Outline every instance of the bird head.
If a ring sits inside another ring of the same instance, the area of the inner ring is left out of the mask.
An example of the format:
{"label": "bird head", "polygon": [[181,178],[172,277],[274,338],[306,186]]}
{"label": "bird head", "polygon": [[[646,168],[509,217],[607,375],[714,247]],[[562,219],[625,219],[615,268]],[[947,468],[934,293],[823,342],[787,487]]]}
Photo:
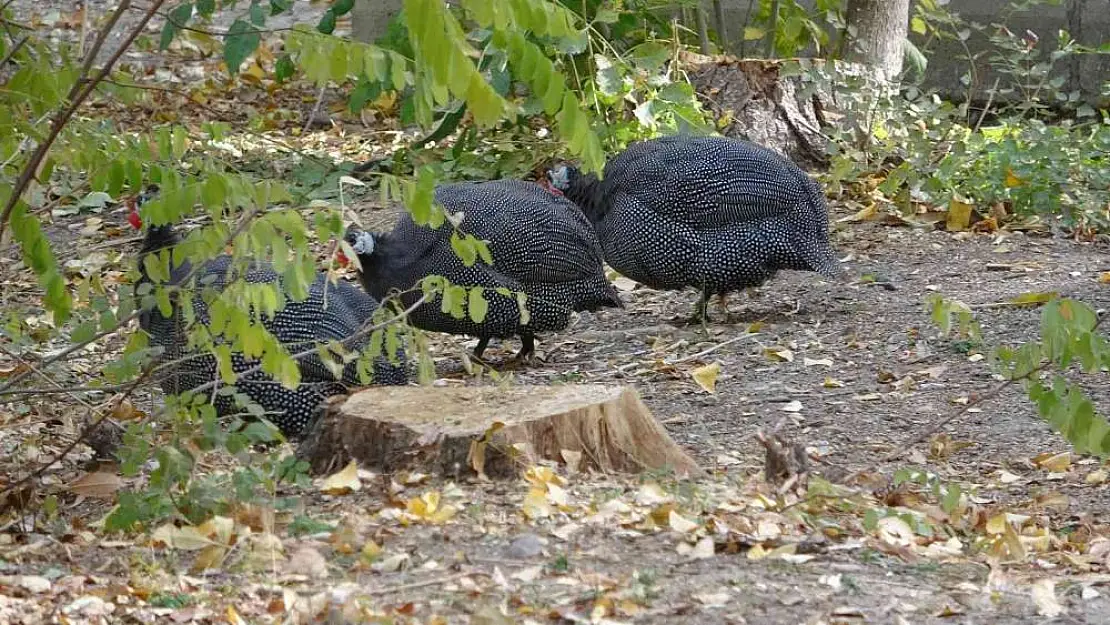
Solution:
{"label": "bird head", "polygon": [[142,192],[127,201],[128,211],[127,221],[136,230],[142,230],[143,225],[143,221],[139,213],[139,207],[157,195],[159,191],[159,187],[155,184],[151,184]]}
{"label": "bird head", "polygon": [[560,163],[546,172],[548,184],[548,188],[564,193],[574,185],[580,175],[579,170],[572,165],[565,163]]}
{"label": "bird head", "polygon": [[[372,233],[358,229],[352,226],[346,231],[343,241],[359,258],[364,258],[372,255],[375,249],[375,238]],[[337,259],[340,265],[345,267],[351,264],[351,259],[345,254],[341,245],[337,253]]]}

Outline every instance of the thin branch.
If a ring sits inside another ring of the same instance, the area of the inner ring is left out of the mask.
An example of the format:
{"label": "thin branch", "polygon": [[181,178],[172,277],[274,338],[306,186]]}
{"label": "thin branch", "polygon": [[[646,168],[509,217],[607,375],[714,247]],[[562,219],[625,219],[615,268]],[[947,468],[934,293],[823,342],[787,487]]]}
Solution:
{"label": "thin branch", "polygon": [[[384,321],[366,326],[340,341],[345,347],[349,342],[386,327],[395,323],[399,320],[407,318],[413,311],[427,301],[428,296],[426,292],[411,305],[396,315]],[[189,390],[193,394],[212,390],[221,384],[221,380],[214,380]],[[296,353],[291,356],[295,361],[317,353],[317,346]],[[235,372],[238,378],[260,371],[264,365],[260,363],[240,372]]]}
{"label": "thin branch", "polygon": [[[1054,364],[1052,360],[1047,360],[1022,375],[1003,381],[987,392],[975,398],[943,418],[933,423],[913,436],[900,443],[890,452],[874,462],[869,466],[859,470],[842,480],[846,484],[858,479],[871,469],[881,464],[897,459],[910,450],[914,446],[923,442],[954,420],[976,407],[996,397],[1005,390],[1016,383],[1027,381]],[[1092,333],[1101,325],[1108,315],[1102,315],[1090,329]]]}
{"label": "thin branch", "polygon": [[35,151],[11,190],[9,199],[0,216],[0,240],[2,240],[12,212],[21,199],[53,144],[69,121],[95,88],[98,83],[109,74],[113,66],[144,29],[165,0],[154,0],[154,3],[96,76],[85,84],[84,88],[80,91],[67,107],[60,111],[55,118],[48,136]]}
{"label": "thin branch", "polygon": [[2,345],[0,345],[0,351],[12,358],[16,360],[35,374],[57,389],[55,392],[60,392],[69,394],[71,398],[84,406],[91,411],[95,410],[94,406],[90,404],[82,398],[65,389],[55,380],[50,376],[36,368],[33,364],[29,362],[21,356],[10,351]]}
{"label": "thin branch", "polygon": [[26,44],[30,37],[25,35],[15,43],[2,60],[0,60],[0,68],[7,64],[22,47]]}
{"label": "thin branch", "polygon": [[[92,69],[96,58],[108,37],[113,30],[124,13],[131,8],[131,0],[122,0],[116,10],[111,16],[108,22],[100,31],[85,59],[77,79],[74,83],[66,99],[73,101]],[[89,8],[87,4],[85,8],[86,14]]]}

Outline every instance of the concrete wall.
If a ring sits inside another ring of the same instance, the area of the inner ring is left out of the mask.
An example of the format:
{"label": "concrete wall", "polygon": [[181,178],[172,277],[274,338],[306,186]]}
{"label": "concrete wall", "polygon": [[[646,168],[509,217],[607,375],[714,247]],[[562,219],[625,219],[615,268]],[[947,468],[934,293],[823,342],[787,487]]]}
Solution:
{"label": "concrete wall", "polygon": [[[1040,37],[1041,45],[1055,47],[1058,30],[1064,29],[1084,44],[1098,46],[1110,41],[1110,0],[1063,0],[1059,6],[1042,5],[1028,12],[1009,14],[1010,0],[951,0],[948,7],[967,21],[986,25],[1003,21],[1012,32],[1020,34],[1029,29]],[[962,98],[968,89],[959,81],[969,68],[966,51],[958,44],[928,44],[920,35],[912,35],[913,42],[923,50],[929,62],[925,83],[926,88],[938,88],[945,96]],[[1096,101],[1106,82],[1110,80],[1110,55],[1090,55],[1077,63],[1062,61],[1057,64],[1056,72],[1067,77],[1066,90],[1080,89],[1088,101]],[[724,0],[726,20],[730,38],[736,39],[745,24],[749,0]],[[978,83],[973,99],[985,98],[996,77],[989,72],[985,57],[976,62]],[[973,54],[993,50],[985,37],[974,36],[967,44]],[[748,55],[756,55],[761,48],[759,43],[748,42]],[[812,6],[813,2],[803,0],[803,4]]]}

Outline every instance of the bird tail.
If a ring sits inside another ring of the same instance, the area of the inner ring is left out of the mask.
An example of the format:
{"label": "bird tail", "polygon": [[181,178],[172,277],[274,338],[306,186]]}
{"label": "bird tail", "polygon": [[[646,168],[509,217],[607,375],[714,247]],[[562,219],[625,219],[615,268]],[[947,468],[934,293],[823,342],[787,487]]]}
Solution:
{"label": "bird tail", "polygon": [[624,308],[623,303],[619,297],[617,290],[606,279],[600,289],[594,288],[590,290],[593,296],[585,300],[581,305],[580,310],[594,312],[603,308]]}

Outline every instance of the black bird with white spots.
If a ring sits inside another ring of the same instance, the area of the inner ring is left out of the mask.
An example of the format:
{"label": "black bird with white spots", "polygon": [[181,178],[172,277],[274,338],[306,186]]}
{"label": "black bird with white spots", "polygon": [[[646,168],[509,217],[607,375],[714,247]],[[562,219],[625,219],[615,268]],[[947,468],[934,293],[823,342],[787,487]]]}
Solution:
{"label": "black bird with white spots", "polygon": [[702,293],[694,318],[705,320],[707,298],[761,285],[781,269],[811,271],[833,278],[841,273],[829,239],[828,210],[821,187],[792,162],[769,149],[752,143],[723,137],[674,136],[636,143],[607,163],[602,180],[564,164],[548,171],[549,183],[581,207],[597,231],[608,264],[623,275],[656,290],[678,290],[693,286]]}
{"label": "black bird with white spots", "polygon": [[[566,329],[573,313],[622,306],[616,291],[605,276],[600,245],[591,225],[575,204],[535,183],[513,180],[440,184],[434,198],[449,213],[461,217],[457,229],[486,242],[493,261],[491,266],[480,259],[468,268],[451,247],[452,224],[449,220],[437,228],[417,225],[407,211],[390,233],[371,233],[351,228],[345,237],[359,257],[361,282],[369,293],[380,300],[396,289],[406,307],[417,304],[421,280],[430,275],[444,276],[451,284],[466,287],[482,286],[488,309],[480,324],[466,314],[460,319],[442,310],[442,294],[416,308],[409,318],[413,325],[424,330],[479,337],[474,356],[480,360],[491,338],[521,337],[522,347],[515,360],[533,359],[536,333]],[[523,318],[514,293],[524,293],[527,318]]]}
{"label": "black bird with white spots", "polygon": [[[150,337],[151,344],[162,348],[159,363],[177,362],[160,381],[166,394],[176,394],[194,389],[219,379],[217,359],[208,352],[189,350],[185,316],[177,301],[183,293],[192,293],[191,303],[197,323],[209,326],[209,297],[222,291],[235,279],[236,270],[229,255],[221,255],[205,263],[196,272],[188,261],[171,266],[167,284],[175,287],[171,293],[172,313],[166,318],[156,306],[140,311],[139,325]],[[310,287],[307,299],[287,302],[273,317],[263,316],[261,323],[292,354],[334,341],[343,341],[347,349],[354,352],[364,349],[369,341],[369,336],[355,336],[371,319],[379,303],[357,286],[343,281],[332,283],[319,272]],[[298,360],[301,382],[297,389],[288,389],[260,369],[240,376],[234,385],[237,392],[246,396],[265,411],[265,416],[289,437],[301,436],[322,411],[323,402],[330,396],[349,392],[349,387],[362,385],[358,360],[346,363],[338,380],[317,352]],[[171,225],[155,225],[147,229],[138,260],[140,279],[136,286],[153,282],[145,267],[144,260],[147,255],[178,245],[182,241]],[[398,351],[395,364],[383,355],[374,361],[371,382],[383,384],[403,384],[407,382],[407,366],[403,351]],[[256,261],[247,268],[244,280],[249,283],[277,283],[280,289],[282,278],[268,262]],[[212,400],[219,416],[236,412],[235,401],[224,393],[212,393]],[[132,205],[128,220],[137,229],[143,228],[137,207],[158,192],[153,185]],[[233,370],[239,374],[257,366],[259,361],[233,351],[231,358]]]}

